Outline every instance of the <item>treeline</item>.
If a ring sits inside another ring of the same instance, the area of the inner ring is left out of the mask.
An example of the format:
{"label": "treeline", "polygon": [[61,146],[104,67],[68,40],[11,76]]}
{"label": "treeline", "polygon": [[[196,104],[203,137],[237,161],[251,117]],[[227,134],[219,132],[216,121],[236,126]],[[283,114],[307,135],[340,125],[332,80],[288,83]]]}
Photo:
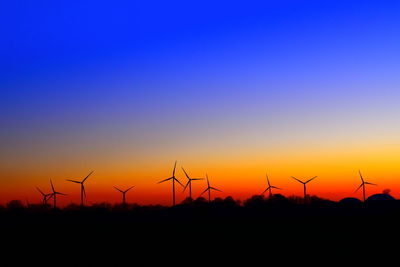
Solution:
{"label": "treeline", "polygon": [[155,210],[165,210],[174,209],[176,210],[190,208],[206,208],[211,206],[215,208],[240,209],[286,208],[295,207],[322,207],[326,208],[333,207],[347,207],[384,206],[395,206],[399,205],[400,201],[369,201],[362,203],[361,201],[339,202],[326,199],[315,196],[309,196],[305,204],[303,197],[293,196],[286,197],[280,194],[276,194],[271,198],[260,195],[255,195],[243,201],[235,199],[230,196],[223,198],[216,198],[210,202],[202,197],[192,200],[188,198],[173,207],[160,205],[141,205],[134,203],[121,204],[121,203],[114,204],[106,202],[95,203],[91,205],[87,205],[82,208],[79,204],[72,203],[63,207],[54,209],[52,205],[48,204],[23,202],[19,200],[12,200],[4,205],[0,205],[0,212],[13,211],[43,211],[47,210],[70,211],[92,210],[115,211]]}

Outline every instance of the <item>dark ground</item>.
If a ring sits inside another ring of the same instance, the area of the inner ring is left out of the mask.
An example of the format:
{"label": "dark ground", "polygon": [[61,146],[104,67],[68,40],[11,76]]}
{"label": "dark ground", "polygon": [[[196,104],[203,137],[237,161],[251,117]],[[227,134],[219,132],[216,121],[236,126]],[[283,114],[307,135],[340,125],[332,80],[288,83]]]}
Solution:
{"label": "dark ground", "polygon": [[320,266],[336,261],[357,259],[359,263],[367,259],[376,258],[382,262],[396,256],[398,248],[400,217],[400,203],[396,201],[388,203],[372,203],[352,205],[344,205],[332,202],[322,202],[305,205],[289,203],[278,203],[256,202],[241,206],[233,202],[198,203],[167,208],[158,206],[146,207],[112,208],[100,205],[86,208],[82,210],[76,207],[62,210],[43,209],[39,207],[3,209],[0,213],[0,225],[2,233],[3,255],[13,257],[13,266],[17,266],[28,258],[30,262],[48,263],[50,257],[54,257],[62,263],[70,262],[75,266],[87,265],[92,266],[102,265],[115,266],[135,265],[135,261],[142,262],[139,266],[173,263],[179,264],[204,263],[211,257],[214,264],[218,262],[225,265],[230,261],[237,263],[244,260],[248,265],[254,265],[260,260],[266,263],[274,261],[280,262],[317,263],[321,257]]}

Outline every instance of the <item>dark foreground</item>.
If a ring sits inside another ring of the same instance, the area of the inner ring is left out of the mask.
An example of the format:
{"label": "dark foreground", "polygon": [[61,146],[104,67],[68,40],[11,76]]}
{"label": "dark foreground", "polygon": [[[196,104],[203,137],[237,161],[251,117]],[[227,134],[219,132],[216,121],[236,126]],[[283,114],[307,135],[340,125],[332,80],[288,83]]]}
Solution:
{"label": "dark foreground", "polygon": [[[286,203],[251,203],[245,206],[240,206],[233,202],[207,203],[184,205],[168,208],[156,206],[148,207],[111,208],[101,205],[83,209],[75,208],[56,210],[36,208],[18,208],[0,211],[0,223],[2,234],[3,256],[18,254],[13,260],[15,264],[9,266],[19,266],[18,262],[29,258],[31,262],[47,262],[51,256],[64,263],[71,262],[72,266],[97,265],[117,266],[130,265],[146,266],[158,263],[205,263],[209,257],[213,257],[213,261],[223,262],[244,260],[248,263],[252,261],[264,259],[279,260],[282,264],[286,261],[297,261],[301,263],[316,261],[317,257],[322,257],[325,263],[341,259],[358,258],[360,250],[367,257],[379,257],[384,260],[396,255],[398,248],[397,243],[400,236],[400,203],[396,202],[347,205],[330,202],[324,202],[305,205]],[[147,264],[132,264],[139,259]]]}

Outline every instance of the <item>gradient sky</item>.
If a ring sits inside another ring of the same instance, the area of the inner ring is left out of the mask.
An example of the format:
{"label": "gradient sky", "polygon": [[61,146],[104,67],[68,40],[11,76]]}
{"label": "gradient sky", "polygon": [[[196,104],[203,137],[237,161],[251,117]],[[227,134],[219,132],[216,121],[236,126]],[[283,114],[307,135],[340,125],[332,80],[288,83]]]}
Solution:
{"label": "gradient sky", "polygon": [[[264,173],[268,172],[272,183],[285,189],[282,193],[287,196],[302,194],[302,186],[291,179],[291,175],[306,179],[318,174],[319,178],[309,184],[309,193],[336,200],[346,196],[362,197],[354,192],[360,182],[357,172],[361,169],[366,179],[379,185],[368,189],[367,194],[377,193],[389,188],[395,197],[400,197],[400,3],[396,1],[330,1],[273,0],[265,1],[47,1],[3,1],[0,5],[0,105],[0,202],[4,203],[12,199],[39,201],[35,185],[48,192],[51,177],[58,190],[68,194],[62,204],[79,201],[79,186],[67,183],[64,179],[84,177],[91,170],[95,171],[87,184],[88,203],[120,201],[120,194],[111,186],[126,187],[137,185],[128,195],[128,202],[170,204],[170,184],[156,185],[158,180],[169,177],[175,160],[194,176],[203,176],[208,172],[212,185],[224,191],[214,196],[232,196],[243,199],[262,192],[266,185]],[[195,197],[205,188],[205,182],[198,182],[193,188]],[[183,173],[178,169],[177,177],[184,183]],[[177,199],[182,200],[186,195],[178,192]]]}

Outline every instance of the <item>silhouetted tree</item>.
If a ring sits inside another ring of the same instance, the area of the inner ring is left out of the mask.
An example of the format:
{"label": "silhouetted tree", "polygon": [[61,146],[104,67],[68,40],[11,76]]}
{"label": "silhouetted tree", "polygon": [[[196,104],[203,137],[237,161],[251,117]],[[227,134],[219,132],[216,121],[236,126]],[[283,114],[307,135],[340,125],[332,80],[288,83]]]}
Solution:
{"label": "silhouetted tree", "polygon": [[203,197],[199,197],[193,202],[199,204],[200,203],[204,203],[209,202]]}
{"label": "silhouetted tree", "polygon": [[11,200],[11,201],[7,203],[7,209],[11,211],[16,211],[23,210],[24,208],[24,207],[21,201],[19,200]]}
{"label": "silhouetted tree", "polygon": [[102,203],[96,203],[91,206],[92,211],[93,210],[102,211],[111,211],[112,209],[112,205],[110,203],[104,202],[100,202]]}
{"label": "silhouetted tree", "polygon": [[188,197],[184,199],[184,200],[180,203],[184,205],[188,205],[192,204],[193,201],[189,198],[191,197]]}
{"label": "silhouetted tree", "polygon": [[229,196],[224,199],[224,204],[228,206],[240,206],[240,201],[236,201],[233,197]]}
{"label": "silhouetted tree", "polygon": [[333,203],[333,202],[327,199],[321,198],[315,195],[309,197],[309,202],[312,204],[323,204],[328,205],[332,203]]}
{"label": "silhouetted tree", "polygon": [[211,202],[218,204],[224,203],[222,202],[225,200],[221,199],[223,198],[217,197]]}
{"label": "silhouetted tree", "polygon": [[78,205],[74,203],[71,203],[69,204],[62,209],[68,211],[73,211],[81,209],[81,206]]}
{"label": "silhouetted tree", "polygon": [[391,189],[384,189],[382,192],[382,194],[386,194],[390,195]]}
{"label": "silhouetted tree", "polygon": [[272,199],[272,203],[277,204],[288,204],[289,202],[289,201],[286,197],[281,194],[273,194]]}
{"label": "silhouetted tree", "polygon": [[261,207],[265,205],[266,201],[263,195],[254,195],[248,199],[244,201],[244,207],[250,207],[254,208]]}
{"label": "silhouetted tree", "polygon": [[290,196],[287,198],[290,203],[295,204],[303,204],[304,202],[304,198],[302,197],[291,195],[293,196]]}

